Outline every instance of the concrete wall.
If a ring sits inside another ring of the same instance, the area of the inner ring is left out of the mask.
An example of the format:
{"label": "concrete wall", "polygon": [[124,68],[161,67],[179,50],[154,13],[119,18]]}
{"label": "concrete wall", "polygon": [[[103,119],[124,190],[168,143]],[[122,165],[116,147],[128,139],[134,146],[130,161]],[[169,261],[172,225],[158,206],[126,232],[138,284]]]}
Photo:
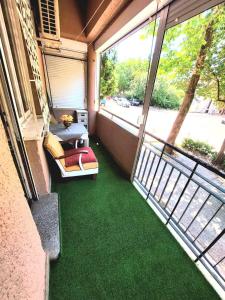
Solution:
{"label": "concrete wall", "polygon": [[30,164],[35,184],[38,194],[41,195],[47,194],[51,192],[50,189],[50,175],[48,165],[45,154],[43,146],[43,137],[41,140],[37,140],[25,141],[25,144]]}
{"label": "concrete wall", "polygon": [[40,238],[35,225],[21,185],[19,179],[8,145],[3,127],[0,120],[0,141],[1,145],[0,158],[0,235],[1,239],[0,246],[0,299],[35,300],[39,300],[44,299],[45,279],[45,254],[42,248]]}
{"label": "concrete wall", "polygon": [[132,134],[115,123],[106,117],[98,113],[97,116],[97,125],[96,123],[97,128],[96,133],[99,138],[103,144],[111,154],[120,167],[130,176],[131,174],[133,165],[138,144],[138,137]]}

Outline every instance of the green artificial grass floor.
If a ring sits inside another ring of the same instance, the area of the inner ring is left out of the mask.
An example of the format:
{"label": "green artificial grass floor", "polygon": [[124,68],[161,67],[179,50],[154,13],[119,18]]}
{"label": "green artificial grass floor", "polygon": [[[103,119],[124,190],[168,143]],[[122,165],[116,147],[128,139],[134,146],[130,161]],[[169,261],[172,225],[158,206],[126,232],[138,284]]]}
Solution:
{"label": "green artificial grass floor", "polygon": [[128,180],[124,178],[120,170],[115,164],[102,146],[93,146],[100,165],[100,170],[96,182],[86,177],[53,184],[53,191],[60,194],[61,220],[61,234],[62,238],[61,255],[57,262],[51,263],[50,282],[50,299],[83,299],[87,300],[104,299],[180,299],[205,299],[220,299],[165,227]]}

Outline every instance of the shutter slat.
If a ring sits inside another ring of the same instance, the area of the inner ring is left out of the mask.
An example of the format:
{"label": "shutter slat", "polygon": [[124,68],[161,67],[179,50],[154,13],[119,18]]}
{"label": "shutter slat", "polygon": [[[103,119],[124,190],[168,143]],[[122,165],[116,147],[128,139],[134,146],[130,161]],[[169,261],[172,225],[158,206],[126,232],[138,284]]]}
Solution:
{"label": "shutter slat", "polygon": [[182,15],[186,12],[188,12],[192,10],[197,7],[202,5],[202,2],[205,2],[205,0],[194,0],[190,1],[185,1],[187,2],[182,1],[182,6],[180,1],[176,1],[171,4],[170,11],[169,13],[167,22],[170,22],[174,20],[177,16],[181,16]]}
{"label": "shutter slat", "polygon": [[188,19],[196,15],[201,13],[210,8],[224,2],[224,0],[190,0],[186,1],[180,0],[176,0],[170,4],[169,12],[167,20],[167,24],[166,27],[167,29]]}

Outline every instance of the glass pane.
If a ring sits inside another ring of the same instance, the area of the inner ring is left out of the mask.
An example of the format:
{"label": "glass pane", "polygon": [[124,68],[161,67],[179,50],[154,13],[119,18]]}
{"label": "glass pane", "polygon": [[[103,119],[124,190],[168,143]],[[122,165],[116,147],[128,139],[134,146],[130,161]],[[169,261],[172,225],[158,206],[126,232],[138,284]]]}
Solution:
{"label": "glass pane", "polygon": [[[152,54],[155,44],[155,39],[157,32],[159,23],[159,19],[146,25],[112,47],[101,55],[101,69],[100,92],[100,105],[103,110],[107,110],[131,123],[127,124],[121,119],[114,117],[114,122],[120,122],[120,125],[137,134],[138,130],[138,118],[142,113],[145,91],[147,78],[148,74],[149,62],[152,58]],[[133,123],[136,127],[136,128],[132,126]]]}
{"label": "glass pane", "polygon": [[224,4],[207,11],[167,30],[165,35],[152,99],[147,121],[146,130],[171,143],[190,150],[191,144],[186,147],[185,140],[189,139],[203,143],[199,146],[205,147],[209,150],[203,151],[203,156],[214,152],[218,152],[224,139],[225,126],[223,121],[225,109],[225,51],[224,30],[225,11]]}

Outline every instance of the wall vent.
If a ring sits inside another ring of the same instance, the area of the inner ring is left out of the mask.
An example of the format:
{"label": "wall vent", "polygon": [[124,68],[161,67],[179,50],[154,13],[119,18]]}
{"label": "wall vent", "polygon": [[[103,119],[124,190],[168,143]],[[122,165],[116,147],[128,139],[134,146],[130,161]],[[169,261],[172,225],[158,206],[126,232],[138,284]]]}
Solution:
{"label": "wall vent", "polygon": [[55,40],[59,40],[60,38],[59,14],[58,4],[58,0],[39,0],[39,6],[41,25],[41,37],[43,38]]}

